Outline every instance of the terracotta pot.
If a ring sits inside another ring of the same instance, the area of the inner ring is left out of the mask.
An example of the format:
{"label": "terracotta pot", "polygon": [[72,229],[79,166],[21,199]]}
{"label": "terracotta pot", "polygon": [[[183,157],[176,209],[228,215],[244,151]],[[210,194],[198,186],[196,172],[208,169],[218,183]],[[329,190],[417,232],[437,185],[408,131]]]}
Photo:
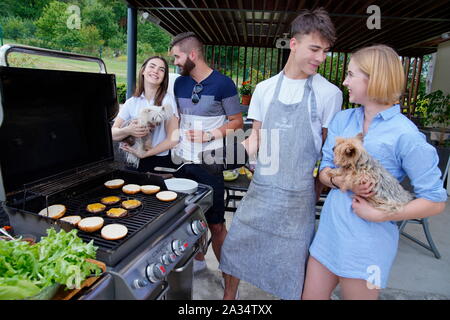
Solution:
{"label": "terracotta pot", "polygon": [[241,101],[242,105],[248,105],[250,104],[251,96],[252,95],[242,95],[242,103]]}

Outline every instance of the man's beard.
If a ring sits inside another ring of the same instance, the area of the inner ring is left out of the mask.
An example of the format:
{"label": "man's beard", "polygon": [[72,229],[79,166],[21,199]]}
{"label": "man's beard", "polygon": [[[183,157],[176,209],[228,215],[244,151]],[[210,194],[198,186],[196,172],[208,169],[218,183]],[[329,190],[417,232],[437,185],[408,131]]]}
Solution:
{"label": "man's beard", "polygon": [[180,68],[181,70],[180,75],[185,76],[191,75],[190,74],[190,73],[195,67],[196,66],[194,62],[188,57],[187,58],[185,64],[181,67]]}

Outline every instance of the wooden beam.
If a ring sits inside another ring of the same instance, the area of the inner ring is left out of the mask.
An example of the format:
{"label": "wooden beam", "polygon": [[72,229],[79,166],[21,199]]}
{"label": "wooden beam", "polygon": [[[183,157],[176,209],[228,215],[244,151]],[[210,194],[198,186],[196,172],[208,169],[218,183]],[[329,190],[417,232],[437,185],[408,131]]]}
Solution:
{"label": "wooden beam", "polygon": [[[209,41],[212,42],[212,38],[211,37],[202,25],[198,20],[193,14],[191,10],[187,10],[188,15],[190,16],[192,20],[193,20],[206,36]],[[182,7],[187,8],[183,0],[178,0]]]}
{"label": "wooden beam", "polygon": [[252,81],[253,71],[252,73],[253,69],[253,63],[254,49],[256,48],[252,47],[251,61],[250,68],[250,83],[254,83]]}
{"label": "wooden beam", "polygon": [[[343,23],[335,23],[336,29],[336,33],[338,37],[337,41],[340,43],[344,42],[346,38],[353,37],[355,28],[353,19],[348,19],[342,18]],[[347,7],[347,10],[343,12],[346,14],[349,12],[357,12],[355,13],[361,14],[365,13],[367,8],[365,5],[361,5],[361,3],[355,1]]]}
{"label": "wooden beam", "polygon": [[340,59],[341,53],[342,52],[338,52],[337,62],[336,64],[335,81],[335,85],[338,85],[338,81],[339,67],[341,63]]}
{"label": "wooden beam", "polygon": [[[178,13],[189,26],[190,26],[191,30],[192,31],[196,33],[199,37],[204,37],[201,32],[199,32],[197,28],[193,27],[188,19],[186,19],[184,15],[182,13],[174,11],[174,12],[173,14],[167,7],[166,10],[171,17],[180,25],[184,26],[185,24],[183,23],[177,18],[174,13],[175,13]],[[173,24],[173,20],[169,19],[168,20],[166,16],[164,16],[162,21],[170,20]],[[170,1],[169,3],[173,8],[174,6]],[[182,32],[185,32],[187,30],[182,30]],[[155,0],[158,2],[159,4],[159,0]]]}
{"label": "wooden beam", "polygon": [[403,88],[401,103],[402,107],[404,107],[405,106],[405,102],[407,97],[406,92],[407,94],[407,88],[409,75],[410,63],[410,58],[406,56],[404,68],[405,72],[405,79],[404,90]]}
{"label": "wooden beam", "polygon": [[[364,33],[360,35],[356,41],[354,41],[355,45],[351,46],[350,49],[352,50],[357,47],[361,47],[368,43],[380,41],[383,36],[387,34],[392,34],[393,31],[391,27],[394,26],[396,30],[401,30],[401,26],[411,23],[408,21],[398,21],[392,20],[390,21],[383,21],[381,28],[381,30],[372,36],[367,37],[367,33],[364,37]],[[412,2],[410,2],[408,8],[403,5],[401,6],[399,11],[397,11],[395,15],[400,15],[405,11],[411,14],[420,14],[418,15],[426,14],[435,9],[425,1],[424,1],[418,6]],[[408,34],[408,32],[405,33]]]}
{"label": "wooden beam", "polygon": [[[287,12],[288,12],[291,2],[291,0],[288,0],[286,7],[283,14],[282,15],[280,20],[282,21],[286,21],[286,17],[288,16]],[[280,36],[279,32],[281,27],[282,23],[278,23],[278,26],[274,35],[274,38],[273,45],[275,45],[276,38]],[[288,28],[288,25],[287,27],[285,22],[285,28]]]}
{"label": "wooden beam", "polygon": [[[217,13],[219,14],[219,15],[223,24],[225,31],[226,31],[230,42],[233,42],[233,40],[229,30],[229,27],[221,11]],[[217,8],[218,6],[217,0],[214,0],[214,3]]]}
{"label": "wooden beam", "polygon": [[244,54],[244,68],[243,77],[243,81],[246,81],[246,77],[247,73],[246,75],[247,58],[247,47],[245,47]]}
{"label": "wooden beam", "polygon": [[416,76],[414,89],[413,94],[413,103],[411,104],[411,108],[409,109],[410,113],[409,114],[409,118],[415,114],[415,112],[417,101],[418,89],[420,85],[421,74],[423,62],[423,56],[415,59],[420,59],[419,65],[418,66],[418,70]]}
{"label": "wooden beam", "polygon": [[[182,33],[182,29],[179,28],[179,25],[178,25],[172,21],[170,21],[172,26],[169,27],[168,24],[164,18],[165,16],[163,13],[158,10],[154,11],[155,12],[150,12],[147,10],[145,10],[149,13],[155,16],[159,19],[161,20],[160,25],[163,24],[164,24],[173,32],[171,32],[165,28],[169,33],[176,34],[180,32],[181,31]],[[138,4],[141,4],[139,3],[141,2],[137,1]],[[173,14],[171,13],[170,13],[171,15]],[[178,21],[176,18],[175,19]]]}
{"label": "wooden beam", "polygon": [[[228,42],[227,41],[224,36],[221,29],[218,25],[216,20],[212,13],[213,12],[209,10],[208,12],[210,16],[212,21],[213,21],[215,25],[217,30],[221,36],[224,42]],[[206,1],[204,0],[202,0],[205,7],[208,8],[208,5]],[[208,20],[204,19],[206,23],[208,22],[206,21]]]}
{"label": "wooden beam", "polygon": [[[228,11],[227,12],[228,14],[231,19],[231,24],[234,30],[234,31],[237,41],[238,42],[234,44],[240,43],[239,33],[236,26],[237,26],[237,24],[234,19],[234,12]],[[230,8],[229,0],[226,0],[227,7]]]}
{"label": "wooden beam", "polygon": [[[409,45],[413,39],[425,39],[430,37],[430,35],[434,34],[439,37],[446,30],[448,30],[446,24],[436,24],[428,27],[418,26],[414,27],[402,34],[403,38],[399,35],[393,40],[399,48],[398,50],[404,50],[413,47],[413,45]],[[410,37],[407,36],[410,35]]]}
{"label": "wooden beam", "polygon": [[263,0],[263,9],[261,15],[262,13],[262,18],[260,24],[259,42],[260,45],[262,41],[262,39],[263,26],[265,19],[265,15],[266,1],[268,0]]}
{"label": "wooden beam", "polygon": [[412,93],[414,81],[416,76],[417,66],[417,58],[414,59],[413,71],[409,88],[408,95],[408,108],[409,112],[410,112],[412,108],[411,104],[412,100]]}
{"label": "wooden beam", "polygon": [[[203,24],[207,26],[210,32],[209,35],[214,35],[215,39],[216,39],[217,43],[220,43],[220,39],[216,31],[215,32],[209,23],[208,24],[208,19],[205,19],[205,16],[203,15],[203,11],[199,11],[198,14],[200,17],[202,21],[198,20],[201,25],[203,25]],[[196,2],[193,2],[194,6],[198,7],[197,6]],[[193,16],[194,16],[193,12],[192,15]],[[178,0],[181,1],[183,0]]]}
{"label": "wooden beam", "polygon": [[343,63],[342,70],[341,80],[339,84],[340,89],[342,90],[343,86],[343,82],[344,82],[346,76],[347,66],[348,57],[348,53],[344,53],[344,59]]}
{"label": "wooden beam", "polygon": [[243,10],[243,5],[242,0],[238,0],[239,8],[240,9],[239,11],[241,18],[242,27],[243,31],[244,41],[246,44],[248,41],[248,34],[246,22],[245,16]]}
{"label": "wooden beam", "polygon": [[[269,23],[268,31],[265,44],[268,46],[269,42],[270,35],[272,27],[274,20],[275,13],[272,11],[270,15],[270,25]],[[278,6],[279,0],[275,0],[275,8],[279,7]]]}
{"label": "wooden beam", "polygon": [[266,69],[267,52],[267,48],[264,48],[264,56],[263,71],[263,79],[265,79]]}
{"label": "wooden beam", "polygon": [[333,61],[334,63],[333,58],[334,53],[332,50],[331,55],[331,59],[330,70],[328,80],[331,82],[333,67]]}

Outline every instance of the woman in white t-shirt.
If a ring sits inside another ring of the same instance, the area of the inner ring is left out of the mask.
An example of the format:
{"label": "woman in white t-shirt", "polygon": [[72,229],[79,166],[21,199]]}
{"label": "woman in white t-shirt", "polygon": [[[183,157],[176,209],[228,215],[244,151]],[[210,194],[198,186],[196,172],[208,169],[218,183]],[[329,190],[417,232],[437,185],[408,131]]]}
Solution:
{"label": "woman in white t-shirt", "polygon": [[[163,58],[158,56],[154,56],[147,59],[143,64],[138,75],[138,84],[132,97],[128,99],[122,107],[112,127],[112,136],[114,141],[121,141],[130,136],[137,138],[145,137],[152,129],[152,148],[140,152],[133,148],[126,142],[122,142],[120,148],[125,151],[131,153],[140,159],[137,170],[143,172],[152,171],[155,166],[173,167],[170,156],[170,150],[178,144],[178,115],[176,102],[172,94],[168,93],[169,72],[167,61]],[[172,117],[155,127],[139,126],[136,120],[141,109],[152,105],[156,106],[171,105],[173,114]],[[124,126],[127,121],[130,124]]]}

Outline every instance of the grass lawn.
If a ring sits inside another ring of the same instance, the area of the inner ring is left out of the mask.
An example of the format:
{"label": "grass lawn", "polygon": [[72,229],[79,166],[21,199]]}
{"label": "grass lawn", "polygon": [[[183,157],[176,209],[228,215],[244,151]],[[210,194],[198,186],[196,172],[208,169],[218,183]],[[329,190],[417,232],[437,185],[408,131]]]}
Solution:
{"label": "grass lawn", "polygon": [[[13,53],[8,56],[10,58],[10,66],[17,66],[44,69],[50,69],[74,71],[78,71],[98,73],[100,69],[97,63],[88,62],[57,58],[52,57],[48,57],[18,53]],[[103,57],[102,59],[106,66],[107,73],[116,75],[116,79],[117,83],[126,83],[127,69],[127,62],[122,59]],[[12,40],[4,39],[4,44],[16,44],[19,42]],[[140,65],[137,65],[135,70],[139,71]]]}
{"label": "grass lawn", "polygon": [[[35,55],[24,54],[20,53],[13,53],[8,56],[9,60],[10,66],[16,66],[34,68],[63,70],[89,72],[98,73],[100,69],[98,63],[80,61]],[[127,61],[123,58],[113,58],[103,57],[102,59],[106,66],[107,73],[116,75],[116,83],[122,83],[126,84],[127,72]],[[18,42],[10,39],[4,39],[4,44],[18,44]],[[169,72],[174,72],[174,66],[169,66]],[[136,72],[138,72],[141,64],[136,64]],[[239,86],[242,81],[242,77],[240,74],[238,82]],[[233,81],[236,81],[236,75],[233,76]]]}

